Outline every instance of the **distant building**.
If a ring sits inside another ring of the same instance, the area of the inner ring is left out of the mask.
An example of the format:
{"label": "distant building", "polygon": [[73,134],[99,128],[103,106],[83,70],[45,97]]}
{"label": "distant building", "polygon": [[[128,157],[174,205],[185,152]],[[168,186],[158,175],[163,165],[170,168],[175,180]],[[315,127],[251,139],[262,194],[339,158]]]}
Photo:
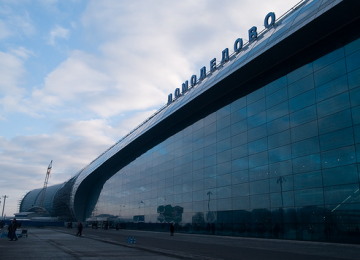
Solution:
{"label": "distant building", "polygon": [[[360,1],[340,0],[308,0],[300,3],[272,24],[273,14],[267,15],[268,28],[254,37],[249,44],[235,42],[238,51],[228,56],[224,49],[222,63],[205,75],[203,69],[197,82],[192,76],[188,90],[179,88],[162,109],[80,171],[66,183],[48,188],[44,206],[52,216],[58,216],[65,220],[92,221],[105,216],[111,222],[126,222],[126,227],[159,230],[172,222],[179,231],[185,232],[240,236],[340,242],[351,242],[360,226],[359,170],[360,166],[360,38]],[[36,205],[39,190],[32,190],[23,200],[20,210],[25,211]]]}

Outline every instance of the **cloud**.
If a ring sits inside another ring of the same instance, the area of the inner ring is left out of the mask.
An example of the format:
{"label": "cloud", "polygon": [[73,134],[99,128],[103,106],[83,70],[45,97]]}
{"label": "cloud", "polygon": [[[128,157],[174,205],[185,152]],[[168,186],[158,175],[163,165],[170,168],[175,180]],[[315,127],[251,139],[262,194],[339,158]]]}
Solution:
{"label": "cloud", "polygon": [[[19,86],[22,77],[26,71],[24,67],[24,63],[22,59],[10,53],[2,52],[0,50],[0,79],[1,77],[0,86],[0,95],[14,95],[16,96],[24,94],[24,91]],[[20,52],[22,50],[17,50]],[[1,98],[0,103],[1,105]]]}
{"label": "cloud", "polygon": [[5,21],[0,20],[0,40],[3,39],[8,38],[11,34],[11,33],[4,22]]}
{"label": "cloud", "polygon": [[[2,18],[0,21],[0,39],[6,39],[11,37],[15,37],[20,38],[24,36],[29,37],[35,34],[36,30],[32,20],[27,10],[19,7],[17,2],[7,2],[9,3],[4,2],[0,3],[0,14]],[[15,9],[11,7],[10,4],[16,5]]]}
{"label": "cloud", "polygon": [[55,28],[52,29],[49,34],[47,43],[51,45],[55,45],[55,39],[57,38],[61,38],[68,39],[70,35],[70,31],[69,30],[62,27],[58,25],[56,25]]}

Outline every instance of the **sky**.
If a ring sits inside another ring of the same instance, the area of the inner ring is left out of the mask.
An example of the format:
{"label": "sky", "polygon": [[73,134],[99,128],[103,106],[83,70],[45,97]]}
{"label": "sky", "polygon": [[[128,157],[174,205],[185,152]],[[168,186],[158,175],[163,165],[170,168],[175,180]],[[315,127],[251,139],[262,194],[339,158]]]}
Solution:
{"label": "sky", "polygon": [[[264,27],[264,18],[270,12],[274,12],[278,18],[301,0],[182,0],[96,0],[0,0],[0,197],[7,195],[4,214],[10,216],[17,212],[19,201],[29,191],[43,186],[48,165],[53,159],[53,166],[48,186],[64,182],[151,115],[167,102],[167,96],[195,73],[199,78],[199,69],[205,65],[209,70],[209,62],[214,58],[221,61],[221,52],[227,47],[232,54],[234,41],[242,37],[245,43],[248,39],[248,30],[255,25],[260,32]],[[0,209],[2,213],[4,199],[1,198]]]}

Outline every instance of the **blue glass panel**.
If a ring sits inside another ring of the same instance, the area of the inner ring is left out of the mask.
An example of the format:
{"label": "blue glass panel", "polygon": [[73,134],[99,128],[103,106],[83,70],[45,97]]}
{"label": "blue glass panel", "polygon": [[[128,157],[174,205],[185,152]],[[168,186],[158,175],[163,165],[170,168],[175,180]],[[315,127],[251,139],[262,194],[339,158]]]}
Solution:
{"label": "blue glass panel", "polygon": [[[355,144],[356,143],[360,143],[360,125],[356,125],[358,126],[354,126]],[[358,156],[360,155],[359,151],[360,151],[359,149],[358,151],[357,149]]]}
{"label": "blue glass panel", "polygon": [[247,109],[246,107],[238,110],[237,110],[231,114],[231,123],[233,124],[245,119],[246,119],[247,115]]}
{"label": "blue glass panel", "polygon": [[308,91],[314,88],[314,83],[313,74],[310,75],[288,86],[288,94],[289,98],[292,98],[300,94]]}
{"label": "blue glass panel", "polygon": [[231,129],[232,128],[228,127],[226,128],[225,128],[221,130],[220,129],[217,133],[217,140],[219,141],[229,138],[231,134]]}
{"label": "blue glass panel", "polygon": [[267,108],[272,107],[283,102],[287,100],[288,98],[287,88],[282,88],[282,89],[277,91],[272,94],[268,95],[266,98],[266,104]]}
{"label": "blue glass panel", "polygon": [[[226,199],[219,199],[217,202],[217,210],[227,211],[232,210],[232,199],[230,198]],[[229,212],[228,214],[230,214]]]}
{"label": "blue glass panel", "polygon": [[360,39],[358,39],[354,41],[346,45],[345,45],[344,49],[345,47],[345,54],[348,55],[358,50],[360,50]]}
{"label": "blue glass panel", "polygon": [[358,69],[350,73],[348,73],[348,79],[349,89],[352,89],[360,86],[360,69]]}
{"label": "blue glass panel", "polygon": [[202,119],[193,124],[193,132],[195,132],[200,129],[203,128],[204,124],[204,120]]}
{"label": "blue glass panel", "polygon": [[204,162],[204,167],[208,167],[216,165],[217,159],[217,155],[215,154],[204,158],[203,164]]}
{"label": "blue glass panel", "polygon": [[231,127],[231,134],[234,135],[238,134],[239,133],[243,132],[247,130],[247,120],[244,120],[239,122],[235,124],[232,124]]}
{"label": "blue glass panel", "polygon": [[231,111],[232,113],[245,107],[246,105],[246,97],[242,97],[244,98],[241,98],[235,101],[231,104]]}
{"label": "blue glass panel", "polygon": [[249,161],[248,157],[244,157],[242,158],[233,160],[232,163],[232,171],[239,171],[244,170],[248,168],[249,164],[248,159]]}
{"label": "blue glass panel", "polygon": [[317,189],[313,189],[299,190],[295,191],[295,205],[299,207],[302,206],[317,205],[321,205],[324,203],[323,198],[323,189],[319,188],[315,188]]}
{"label": "blue glass panel", "polygon": [[245,145],[243,145],[232,148],[231,153],[232,151],[232,157],[230,158],[235,159],[241,158],[245,156],[248,156],[248,148],[246,143]]}
{"label": "blue glass panel", "polygon": [[293,170],[295,174],[304,172],[313,171],[321,169],[321,165],[320,154],[312,154],[314,155],[310,155],[294,159],[293,160]]}
{"label": "blue glass panel", "polygon": [[353,123],[354,125],[359,124],[360,124],[360,106],[356,106],[358,107],[355,107],[351,109],[352,113],[352,117]]}
{"label": "blue glass panel", "polygon": [[192,169],[194,170],[198,170],[204,167],[204,161],[203,159],[199,159],[201,160],[193,161],[192,165]]}
{"label": "blue glass panel", "polygon": [[244,184],[233,185],[232,188],[232,195],[233,197],[244,196],[248,196],[250,194],[249,191],[249,183],[242,183]]}
{"label": "blue glass panel", "polygon": [[247,116],[251,116],[256,114],[260,112],[265,110],[266,106],[265,105],[265,98],[263,98],[247,106]]}
{"label": "blue glass panel", "polygon": [[347,74],[331,81],[316,88],[316,98],[317,102],[322,101],[335,95],[339,94],[348,90]]}
{"label": "blue glass panel", "polygon": [[360,66],[360,51],[358,51],[346,57],[346,59],[347,71],[350,72],[354,70],[359,68]]}
{"label": "blue glass panel", "polygon": [[231,197],[231,186],[224,186],[226,187],[221,187],[216,189],[217,197],[219,199],[223,198],[227,198]]}
{"label": "blue glass panel", "polygon": [[289,116],[285,116],[275,120],[268,123],[267,124],[267,130],[269,135],[274,134],[278,132],[285,131],[283,130],[289,129]]}
{"label": "blue glass panel", "polygon": [[194,183],[193,185],[198,182],[196,182],[197,180],[201,180],[201,184],[202,183],[203,175],[203,169],[196,171],[193,172],[192,176],[192,180],[195,181]]}
{"label": "blue glass panel", "polygon": [[247,141],[247,132],[243,132],[243,133],[236,135],[231,138],[231,143],[232,147],[236,147],[243,144],[247,143],[248,139]]}
{"label": "blue glass panel", "polygon": [[290,115],[290,126],[293,127],[310,122],[317,119],[316,111],[316,107],[315,106],[311,106],[294,113]]}
{"label": "blue glass panel", "polygon": [[267,142],[267,138],[264,138],[257,140],[253,142],[248,143],[248,148],[249,154],[259,153],[260,152],[264,151],[268,149]]}
{"label": "blue glass panel", "polygon": [[204,126],[208,125],[215,122],[216,120],[216,112],[213,113],[204,118]]}
{"label": "blue glass panel", "polygon": [[217,154],[217,158],[216,161],[219,165],[219,163],[223,163],[229,161],[231,161],[232,157],[231,154],[232,150],[228,150]]}
{"label": "blue glass panel", "polygon": [[359,201],[359,195],[354,193],[359,190],[359,186],[358,184],[354,184],[352,185],[347,185],[328,187],[324,188],[325,202],[327,204],[337,204],[354,203],[358,203]]}
{"label": "blue glass panel", "polygon": [[267,136],[267,128],[266,124],[265,124],[258,127],[254,128],[250,130],[248,130],[248,141],[250,142],[264,137]]}
{"label": "blue glass panel", "polygon": [[185,202],[192,202],[192,192],[187,192],[189,193],[183,193],[182,197],[182,201]]}
{"label": "blue glass panel", "polygon": [[318,120],[319,130],[319,134],[323,134],[340,129],[352,126],[352,123],[351,114],[350,110],[347,110],[340,112],[323,118]]}
{"label": "blue glass panel", "polygon": [[293,184],[294,183],[292,175],[286,175],[288,176],[283,176],[276,178],[274,178],[270,179],[270,192],[281,192],[282,189],[283,193],[285,191],[289,191],[294,189]]}
{"label": "blue glass panel", "polygon": [[203,191],[197,191],[193,192],[193,196],[192,194],[193,200],[194,202],[199,201],[200,201],[204,200]]}
{"label": "blue glass panel", "polygon": [[252,209],[265,208],[269,208],[270,206],[270,198],[269,194],[263,194],[259,195],[256,195],[250,196],[250,208]]}
{"label": "blue glass panel", "polygon": [[322,167],[325,168],[335,167],[350,164],[356,163],[356,159],[355,148],[354,146],[349,146],[343,148],[332,150],[327,152],[323,152],[321,155]]}
{"label": "blue glass panel", "polygon": [[249,171],[246,170],[242,171],[238,171],[234,172],[233,170],[231,180],[232,180],[232,184],[244,183],[246,182],[247,184],[245,185],[249,185],[248,184],[247,182],[249,181],[248,172]]}
{"label": "blue glass panel", "polygon": [[192,133],[189,134],[183,137],[185,138],[181,139],[183,140],[183,145],[193,146],[192,145]]}
{"label": "blue glass panel", "polygon": [[231,172],[232,168],[232,163],[233,162],[230,161],[220,164],[217,165],[217,175],[220,175],[225,174]]}
{"label": "blue glass panel", "polygon": [[290,159],[291,157],[291,145],[287,145],[275,149],[269,150],[269,159],[270,163],[273,163]]}
{"label": "blue glass panel", "polygon": [[260,126],[261,125],[265,123],[266,123],[266,111],[264,111],[247,118],[248,125],[248,129],[249,129]]}
{"label": "blue glass panel", "polygon": [[193,152],[193,160],[195,160],[202,159],[204,156],[204,150],[202,149],[200,149]]}
{"label": "blue glass panel", "polygon": [[350,108],[349,96],[348,91],[344,93],[336,96],[332,98],[326,100],[317,104],[317,108],[318,118],[324,117],[334,113],[339,112],[348,108]]}
{"label": "blue glass panel", "polygon": [[249,169],[249,179],[250,181],[254,181],[258,180],[265,179],[269,178],[269,174],[268,165],[265,165],[263,166],[252,168]]}
{"label": "blue glass panel", "polygon": [[352,107],[360,105],[360,87],[358,88],[356,88],[351,91],[350,90],[350,95],[351,105]]}
{"label": "blue glass panel", "polygon": [[290,191],[291,192],[275,193],[270,194],[271,198],[271,206],[272,208],[289,207],[293,207],[294,205],[294,192]]}
{"label": "blue glass panel", "polygon": [[299,68],[292,72],[287,75],[287,80],[289,85],[293,83],[298,80],[299,80],[312,73],[313,73],[313,68],[312,63],[308,64],[307,64]]}
{"label": "blue glass panel", "polygon": [[204,168],[204,178],[208,177],[212,177],[216,176],[216,166],[214,166],[210,167]]}
{"label": "blue glass panel", "polygon": [[320,143],[322,151],[339,148],[345,146],[351,145],[354,144],[353,128],[351,127],[349,128],[348,128],[333,132],[320,136]]}
{"label": "blue glass panel", "polygon": [[182,167],[182,173],[187,173],[192,171],[192,163],[187,163],[189,164],[184,164]]}
{"label": "blue glass panel", "polygon": [[229,138],[222,141],[218,142],[217,143],[217,153],[227,150],[231,148],[231,139]]}
{"label": "blue glass panel", "polygon": [[214,177],[210,178],[204,179],[204,187],[205,191],[207,189],[215,188],[216,186],[216,179],[217,178]]}
{"label": "blue glass panel", "polygon": [[237,197],[233,198],[233,209],[236,210],[248,210],[250,207],[249,196],[244,196],[246,197]]}
{"label": "blue glass panel", "polygon": [[229,126],[230,126],[230,115],[227,116],[222,118],[217,121],[217,130],[220,130]]}
{"label": "blue glass panel", "polygon": [[292,144],[292,157],[294,158],[303,156],[311,154],[317,153],[320,151],[319,144],[319,139],[318,137],[314,137],[309,139],[308,139],[295,143]]}
{"label": "blue glass panel", "polygon": [[217,176],[217,187],[226,186],[230,185],[231,183],[231,174],[222,174],[224,175]]}
{"label": "blue glass panel", "polygon": [[270,177],[277,177],[292,174],[292,169],[293,165],[292,164],[292,160],[286,160],[288,161],[283,161],[272,164],[269,165],[269,169]]}
{"label": "blue glass panel", "polygon": [[324,186],[338,185],[352,183],[357,183],[358,181],[358,176],[357,167],[356,163],[351,165],[343,166],[342,167],[338,167],[327,169],[322,170],[323,176],[323,180]]}
{"label": "blue glass panel", "polygon": [[185,164],[192,162],[192,153],[189,153],[185,155],[182,157],[182,163]]}
{"label": "blue glass panel", "polygon": [[266,180],[262,180],[258,181],[250,182],[250,195],[254,195],[258,194],[269,193],[269,181],[267,178]]}
{"label": "blue glass panel", "polygon": [[230,115],[231,110],[230,105],[228,105],[218,110],[216,113],[217,120],[218,120],[226,116]]}
{"label": "blue glass panel", "polygon": [[[263,152],[253,155],[249,156],[249,167],[251,168],[260,166],[268,164],[268,152]],[[237,159],[240,160],[242,159]]]}
{"label": "blue glass panel", "polygon": [[287,86],[287,80],[286,76],[284,76],[272,82],[265,86],[266,95],[268,95]]}
{"label": "blue glass panel", "polygon": [[289,105],[290,113],[292,113],[309,106],[314,104],[315,102],[315,91],[313,90],[311,90],[309,91],[297,96],[289,101]]}
{"label": "blue glass panel", "polygon": [[201,128],[196,131],[194,131],[193,136],[193,141],[197,140],[204,137],[204,130],[205,129]]}
{"label": "blue glass panel", "polygon": [[184,136],[184,137],[192,133],[193,131],[192,130],[192,126],[193,125],[189,126],[183,130]]}
{"label": "blue glass panel", "polygon": [[281,132],[277,134],[269,136],[268,139],[269,150],[270,149],[271,149],[288,144],[289,144],[291,140],[290,139],[290,130],[286,130],[286,131]]}
{"label": "blue glass panel", "polygon": [[345,58],[340,60],[326,67],[322,69],[321,69],[314,73],[315,86],[319,86],[334,79],[346,74]]}
{"label": "blue glass panel", "polygon": [[247,97],[247,103],[248,105],[255,102],[255,101],[259,101],[258,100],[265,97],[265,88],[263,87],[253,92],[248,95],[247,95],[246,99]]}
{"label": "blue glass panel", "polygon": [[215,133],[208,135],[204,137],[204,146],[206,146],[216,143],[217,140],[216,137],[217,136],[216,133]]}
{"label": "blue glass panel", "polygon": [[288,114],[289,112],[288,105],[288,101],[287,101],[280,104],[268,109],[267,112],[267,120],[268,122],[276,119],[280,117],[282,117]]}
{"label": "blue glass panel", "polygon": [[306,172],[299,174],[294,175],[294,187],[296,190],[313,188],[320,187],[322,187],[322,174],[320,170],[318,171],[310,172]]}
{"label": "blue glass panel", "polygon": [[205,147],[204,148],[204,157],[206,157],[212,155],[216,153],[216,143],[213,144]]}
{"label": "blue glass panel", "polygon": [[314,71],[316,71],[344,57],[345,56],[344,52],[344,48],[340,48],[320,58],[313,62]]}
{"label": "blue glass panel", "polygon": [[318,125],[316,120],[309,123],[304,124],[297,127],[292,128],[291,131],[291,138],[292,142],[296,142],[302,140],[312,137],[317,136],[318,134]]}

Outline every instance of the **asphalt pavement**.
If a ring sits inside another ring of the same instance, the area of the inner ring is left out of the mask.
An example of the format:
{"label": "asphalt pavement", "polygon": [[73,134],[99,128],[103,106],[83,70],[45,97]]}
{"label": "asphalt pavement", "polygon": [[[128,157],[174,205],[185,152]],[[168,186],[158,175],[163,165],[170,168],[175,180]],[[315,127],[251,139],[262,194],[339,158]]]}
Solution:
{"label": "asphalt pavement", "polygon": [[[30,228],[28,237],[21,238],[16,242],[12,242],[5,238],[0,238],[0,259],[118,259],[187,259],[210,260],[231,259],[252,260],[272,259],[283,260],[321,260],[360,259],[360,245],[323,243],[272,239],[263,239],[190,234],[176,233],[172,237],[169,233],[132,230],[108,230],[84,228],[82,237],[75,237],[76,229],[58,228]],[[127,243],[130,237],[136,238],[136,243]]]}

